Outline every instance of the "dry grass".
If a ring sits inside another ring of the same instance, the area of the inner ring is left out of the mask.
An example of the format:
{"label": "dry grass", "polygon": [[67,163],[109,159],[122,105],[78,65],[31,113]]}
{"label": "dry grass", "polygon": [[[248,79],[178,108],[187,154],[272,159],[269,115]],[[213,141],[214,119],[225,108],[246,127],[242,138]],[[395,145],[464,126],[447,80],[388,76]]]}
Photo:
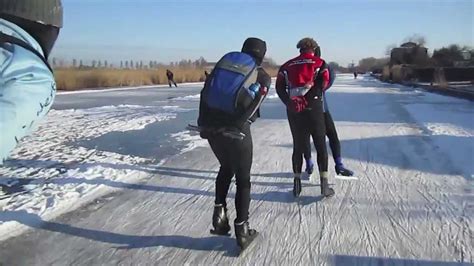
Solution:
{"label": "dry grass", "polygon": [[[55,74],[57,85],[59,90],[74,90],[90,88],[103,88],[110,87],[133,86],[151,85],[160,84],[167,84],[167,79],[165,73],[166,69],[141,70],[121,69],[77,69],[70,68],[66,69],[59,69],[55,70]],[[189,68],[189,69],[179,68],[181,69],[171,69],[175,75],[175,81],[179,83],[186,82],[196,82],[204,80],[204,70],[202,69]]]}
{"label": "dry grass", "polygon": [[[167,84],[167,79],[165,73],[166,69],[141,70],[123,69],[84,69],[64,68],[64,69],[55,69],[55,76],[58,90],[77,90],[91,88],[104,88],[111,87],[134,86],[152,85],[163,84]],[[190,82],[199,82],[205,80],[204,69],[194,68],[170,68],[174,73],[174,78],[177,83]],[[271,76],[275,76],[278,70],[274,69],[267,69],[267,71]]]}

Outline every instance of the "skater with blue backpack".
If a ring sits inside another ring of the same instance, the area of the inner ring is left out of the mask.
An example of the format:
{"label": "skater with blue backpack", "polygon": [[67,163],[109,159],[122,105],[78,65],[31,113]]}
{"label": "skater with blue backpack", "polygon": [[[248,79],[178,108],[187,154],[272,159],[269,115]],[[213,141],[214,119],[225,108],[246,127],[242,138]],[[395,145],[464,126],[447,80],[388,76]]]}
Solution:
{"label": "skater with blue backpack", "polygon": [[253,148],[250,126],[259,116],[259,108],[271,85],[271,79],[261,66],[266,50],[266,42],[257,38],[249,38],[244,42],[241,52],[232,52],[225,55],[220,59],[206,80],[204,87],[201,93],[198,123],[201,137],[207,139],[213,152],[220,163],[220,167],[216,181],[215,205],[212,220],[213,228],[210,233],[218,235],[228,235],[231,229],[227,212],[226,200],[231,181],[234,176],[236,180],[236,194],[235,198],[236,216],[234,226],[237,243],[241,250],[245,250],[258,234],[256,230],[249,228],[250,187],[251,189],[250,174],[252,162]]}

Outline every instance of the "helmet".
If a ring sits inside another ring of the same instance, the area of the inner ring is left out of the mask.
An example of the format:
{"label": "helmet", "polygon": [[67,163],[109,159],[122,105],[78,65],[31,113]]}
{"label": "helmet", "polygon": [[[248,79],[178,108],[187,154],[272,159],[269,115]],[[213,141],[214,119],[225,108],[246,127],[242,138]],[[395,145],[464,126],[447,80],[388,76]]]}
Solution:
{"label": "helmet", "polygon": [[61,0],[0,0],[0,15],[4,14],[36,22],[41,24],[54,26],[60,29],[63,25],[63,9],[62,5]]}
{"label": "helmet", "polygon": [[266,43],[266,42],[258,38],[252,37],[246,39],[241,50],[241,52],[246,53],[252,56],[256,61],[259,66],[262,62],[267,50]]}

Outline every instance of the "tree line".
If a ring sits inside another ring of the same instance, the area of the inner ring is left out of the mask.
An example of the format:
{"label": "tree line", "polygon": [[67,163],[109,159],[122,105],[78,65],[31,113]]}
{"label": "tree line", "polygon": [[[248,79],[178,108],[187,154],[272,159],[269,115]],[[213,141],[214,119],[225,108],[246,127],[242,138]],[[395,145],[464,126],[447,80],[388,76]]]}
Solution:
{"label": "tree line", "polygon": [[53,68],[88,68],[86,69],[94,68],[127,69],[156,69],[166,67],[198,68],[202,68],[208,66],[207,60],[202,57],[196,60],[185,59],[167,64],[162,63],[156,60],[150,60],[146,61],[142,60],[122,60],[119,62],[111,63],[107,60],[99,60],[101,59],[87,61],[80,59],[73,59],[69,61],[59,58],[54,57],[50,59],[50,63]]}
{"label": "tree line", "polygon": [[[434,49],[431,55],[429,53],[426,58],[413,62],[413,65],[424,67],[474,67],[474,48],[467,46],[463,46],[456,44],[452,44],[438,49]],[[399,47],[397,44],[392,44],[386,47],[385,56],[381,58],[370,57],[361,59],[358,63],[357,70],[362,72],[375,71],[373,72],[381,71],[382,68],[390,63],[390,57],[393,49]],[[425,48],[427,42],[425,37],[420,35],[413,35],[404,39],[402,43],[410,42],[415,44],[419,47]]]}
{"label": "tree line", "polygon": [[[111,63],[107,60],[94,60],[86,61],[79,59],[73,59],[69,61],[59,58],[54,57],[49,60],[53,68],[64,68],[93,69],[97,68],[124,69],[136,69],[140,70],[145,69],[156,69],[168,67],[189,68],[200,68],[211,67],[215,64],[207,61],[203,56],[195,60],[188,59],[184,59],[166,64],[160,62],[156,60],[150,60],[146,61],[142,60],[122,60],[119,62]],[[279,65],[271,58],[265,58],[261,66],[266,67],[275,68]]]}

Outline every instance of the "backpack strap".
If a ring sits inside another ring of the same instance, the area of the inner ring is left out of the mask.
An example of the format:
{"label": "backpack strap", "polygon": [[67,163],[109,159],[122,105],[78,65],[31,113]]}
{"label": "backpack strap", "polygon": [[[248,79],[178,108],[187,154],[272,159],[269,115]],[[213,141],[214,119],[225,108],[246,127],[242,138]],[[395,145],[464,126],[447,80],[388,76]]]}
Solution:
{"label": "backpack strap", "polygon": [[46,58],[39,52],[30,45],[24,41],[18,38],[5,34],[4,33],[0,31],[0,43],[9,43],[20,46],[21,47],[31,52],[40,58],[45,64],[53,74],[53,70]]}

